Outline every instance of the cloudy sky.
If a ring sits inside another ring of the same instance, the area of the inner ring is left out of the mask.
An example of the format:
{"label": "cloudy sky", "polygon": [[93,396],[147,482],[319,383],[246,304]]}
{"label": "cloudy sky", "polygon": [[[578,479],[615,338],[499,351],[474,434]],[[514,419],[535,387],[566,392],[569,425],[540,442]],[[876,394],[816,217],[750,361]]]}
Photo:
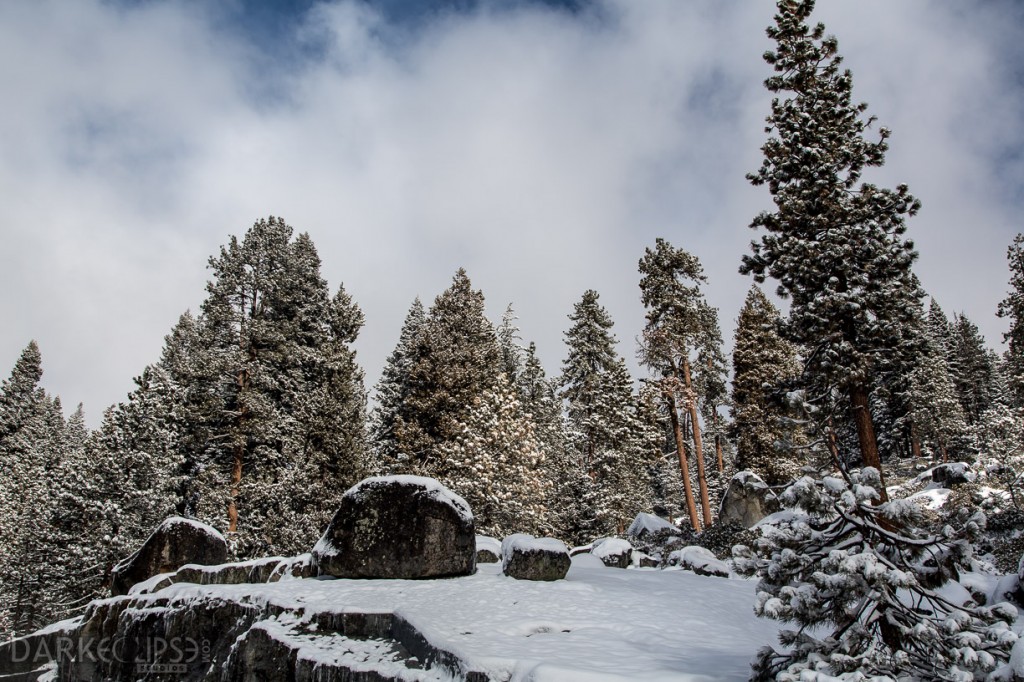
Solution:
{"label": "cloudy sky", "polygon": [[[494,319],[512,302],[526,340],[534,340],[550,373],[559,370],[566,316],[585,289],[596,288],[614,318],[622,352],[631,359],[643,318],[635,264],[658,235],[700,256],[711,280],[707,292],[729,338],[749,280],[736,272],[754,232],[746,226],[768,200],[766,189],[749,187],[743,175],[757,168],[769,96],[762,86],[772,3],[734,0],[367,0],[252,2],[245,0],[7,0],[0,4],[0,372],[5,376],[31,338],[40,342],[47,387],[69,407],[82,401],[94,426],[106,406],[123,399],[143,366],[157,359],[164,336],[185,308],[196,309],[204,296],[207,257],[262,216],[279,215],[316,242],[332,289],[343,282],[367,314],[357,351],[372,386],[414,296],[430,303],[462,265],[485,294]],[[1005,324],[993,314],[1006,289],[1005,251],[1024,215],[1024,6],[1012,0],[955,3],[948,0],[823,0],[816,14],[836,36],[854,76],[855,92],[894,134],[887,165],[867,179],[882,183],[907,182],[925,206],[909,226],[920,252],[917,273],[948,312],[965,311],[998,349]]]}

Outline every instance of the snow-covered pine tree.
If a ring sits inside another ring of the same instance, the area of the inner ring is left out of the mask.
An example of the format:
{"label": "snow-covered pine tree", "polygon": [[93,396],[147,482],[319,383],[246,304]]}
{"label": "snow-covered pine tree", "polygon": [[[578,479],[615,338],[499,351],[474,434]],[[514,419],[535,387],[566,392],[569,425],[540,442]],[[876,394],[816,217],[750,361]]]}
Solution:
{"label": "snow-covered pine tree", "polygon": [[952,337],[950,346],[951,356],[949,367],[963,411],[969,425],[973,426],[979,422],[984,411],[990,407],[995,399],[998,369],[998,357],[988,348],[976,324],[961,313],[954,316],[951,328]]}
{"label": "snow-covered pine tree", "polygon": [[877,142],[864,138],[875,119],[863,117],[867,104],[852,104],[852,75],[842,68],[836,37],[826,36],[824,25],[808,26],[815,0],[778,0],[775,24],[766,31],[777,47],[763,56],[776,72],[764,82],[769,91],[780,94],[772,102],[761,168],[747,177],[755,185],[767,185],[776,209],[758,214],[750,226],[767,231],[760,241],[752,243],[752,255],[744,256],[740,271],[762,282],[769,276],[779,281],[778,294],[791,300],[787,336],[807,349],[805,372],[819,396],[837,391],[845,395],[857,433],[861,458],[866,466],[881,467],[869,403],[872,373],[892,354],[906,315],[923,295],[912,275],[911,266],[916,256],[912,242],[903,239],[906,217],[918,213],[919,203],[902,183],[893,190],[860,181],[865,168],[883,164],[891,131],[880,127]]}
{"label": "snow-covered pine tree", "polygon": [[[205,440],[193,442],[188,464],[198,481],[195,509],[197,517],[229,532],[237,556],[244,557],[270,552],[292,553],[310,545],[319,528],[300,542],[294,530],[281,525],[293,516],[330,514],[332,500],[313,500],[301,494],[321,484],[330,490],[347,488],[365,471],[365,399],[362,378],[350,346],[362,323],[362,315],[342,288],[333,300],[320,273],[320,261],[309,235],[292,236],[294,231],[281,219],[273,217],[256,222],[241,241],[234,237],[209,264],[213,273],[196,327],[196,343],[191,346],[187,429],[202,432]],[[304,467],[307,473],[295,479],[295,472]],[[325,510],[312,509],[309,504],[324,505]]]}
{"label": "snow-covered pine tree", "polygon": [[496,335],[502,358],[502,370],[506,375],[508,382],[514,387],[518,387],[520,380],[520,375],[523,369],[524,355],[524,350],[521,344],[520,330],[516,323],[518,319],[511,303],[503,313],[500,324],[496,327]]}
{"label": "snow-covered pine tree", "polygon": [[376,403],[370,417],[370,437],[376,457],[373,468],[380,473],[389,474],[402,468],[403,464],[399,459],[395,429],[395,425],[409,390],[410,372],[416,361],[414,354],[416,339],[426,320],[426,313],[420,299],[416,297],[408,312],[400,332],[398,343],[386,361],[381,377],[375,389]]}
{"label": "snow-covered pine tree", "polygon": [[437,466],[438,446],[455,439],[461,431],[467,411],[482,394],[495,386],[502,367],[501,353],[493,326],[485,315],[483,293],[474,289],[464,269],[458,269],[451,286],[436,298],[416,339],[412,354],[416,359],[409,373],[408,391],[396,418],[394,427],[397,451],[409,457],[402,473],[423,473]]}
{"label": "snow-covered pine tree", "polygon": [[1024,408],[1024,234],[1017,234],[1007,251],[1007,256],[1010,273],[1010,286],[1011,290],[998,306],[998,317],[1010,319],[1010,330],[1004,334],[1003,341],[1008,344],[1006,355],[1007,372],[1013,399],[1013,407]]}
{"label": "snow-covered pine tree", "polygon": [[688,414],[697,465],[697,476],[704,527],[712,523],[698,405],[705,398],[696,393],[692,379],[691,363],[703,352],[708,353],[706,345],[721,341],[717,328],[717,311],[708,305],[700,288],[707,281],[698,258],[682,249],[677,249],[664,239],[658,237],[654,249],[648,248],[639,263],[641,298],[647,312],[640,353],[643,363],[654,372],[661,375],[658,379],[676,436],[678,455],[694,529],[701,530],[695,507],[690,504],[691,495],[682,424],[679,420],[679,408]]}
{"label": "snow-covered pine tree", "polygon": [[799,447],[806,444],[806,439],[785,399],[785,390],[799,375],[801,370],[796,346],[780,335],[781,318],[778,310],[757,286],[751,286],[740,312],[734,337],[732,395],[733,427],[737,444],[737,468],[753,471],[771,485],[779,485],[793,480],[800,468],[801,462]]}
{"label": "snow-covered pine tree", "polygon": [[[638,511],[645,511],[650,500],[650,491],[646,474],[648,455],[639,437],[641,428],[637,418],[631,378],[623,360],[615,350],[616,340],[611,331],[613,324],[596,291],[587,290],[569,316],[572,326],[564,333],[568,351],[560,381],[562,395],[566,402],[569,439],[580,468],[591,481],[581,499],[581,518],[568,533],[576,540],[583,532],[583,526],[589,526],[593,535],[606,535],[623,532]],[[570,483],[578,486],[581,482],[572,477]]]}
{"label": "snow-covered pine tree", "polygon": [[496,385],[474,398],[469,408],[454,425],[453,436],[436,447],[437,454],[426,473],[438,479],[466,499],[473,511],[478,532],[501,538],[512,533],[550,534],[552,528],[546,506],[549,483],[544,475],[543,457],[532,421],[523,409],[516,390],[509,382],[505,373],[497,376]]}
{"label": "snow-covered pine tree", "polygon": [[22,352],[9,377],[0,387],[0,615],[0,619],[8,624],[9,632],[0,632],[0,638],[32,631],[46,624],[50,613],[43,594],[49,575],[48,569],[57,549],[49,532],[49,515],[52,509],[51,493],[54,482],[53,474],[63,452],[64,422],[59,400],[50,397],[38,385],[42,375],[41,353],[33,340]]}
{"label": "snow-covered pine tree", "polygon": [[942,335],[948,331],[948,324],[940,308],[933,299],[925,325],[923,351],[917,360],[917,365],[910,374],[910,419],[913,429],[913,438],[931,449],[944,461],[948,461],[950,456],[959,457],[967,443],[969,429],[948,364],[947,339]]}
{"label": "snow-covered pine tree", "polygon": [[984,514],[966,515],[945,528],[941,536],[932,536],[925,529],[923,509],[913,501],[901,499],[879,504],[880,475],[871,467],[843,477],[802,478],[784,492],[782,502],[796,512],[791,520],[765,529],[754,550],[741,546],[733,547],[735,570],[746,576],[760,576],[755,614],[798,626],[779,632],[783,653],[765,646],[754,661],[752,679],[780,681],[853,679],[978,680],[1007,660],[1017,636],[1008,626],[1017,618],[1017,608],[1007,603],[976,608],[967,591],[955,584],[959,569],[970,566],[971,538],[984,528]]}

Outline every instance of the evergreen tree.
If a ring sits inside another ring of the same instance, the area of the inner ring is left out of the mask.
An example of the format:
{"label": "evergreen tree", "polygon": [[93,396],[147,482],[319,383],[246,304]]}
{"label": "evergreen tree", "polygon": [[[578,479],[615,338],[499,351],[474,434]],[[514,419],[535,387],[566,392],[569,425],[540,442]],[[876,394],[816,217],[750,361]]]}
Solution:
{"label": "evergreen tree", "polygon": [[411,306],[402,327],[397,345],[387,360],[375,390],[377,403],[371,415],[370,426],[371,440],[378,459],[376,467],[382,474],[398,470],[403,465],[399,457],[395,430],[396,421],[408,394],[411,369],[416,361],[414,354],[416,339],[424,324],[427,315],[418,296]]}
{"label": "evergreen tree", "polygon": [[798,377],[800,368],[796,347],[779,334],[781,319],[778,310],[756,286],[752,286],[741,309],[734,338],[732,396],[733,426],[737,444],[737,465],[741,470],[752,470],[772,486],[792,481],[801,467],[797,448],[805,442],[783,395],[786,386]]}
{"label": "evergreen tree", "polygon": [[912,400],[911,417],[914,429],[914,437],[932,446],[944,462],[949,460],[951,448],[956,457],[965,444],[968,428],[965,417],[947,361],[948,355],[947,339],[942,335],[948,333],[948,324],[942,311],[933,300],[930,308],[926,326],[924,352],[919,356],[917,365],[910,377]]}
{"label": "evergreen tree", "polygon": [[985,341],[976,325],[963,314],[957,314],[952,323],[951,355],[950,370],[964,414],[969,425],[975,425],[980,421],[982,413],[991,406],[996,397],[996,389],[998,370],[998,358],[986,348]]}
{"label": "evergreen tree", "polygon": [[502,367],[501,353],[493,326],[485,317],[483,293],[473,289],[465,270],[461,269],[454,276],[452,286],[437,297],[416,340],[413,355],[416,360],[410,371],[408,392],[395,423],[397,450],[410,458],[406,471],[414,473],[429,470],[436,466],[437,449],[441,444],[454,440],[462,429],[466,411],[485,392],[495,386]]}
{"label": "evergreen tree", "polygon": [[1011,292],[998,305],[998,317],[1010,319],[1010,330],[1004,334],[1004,343],[1008,344],[1007,355],[1008,375],[1013,397],[1013,406],[1024,407],[1024,234],[1018,234],[1008,248],[1007,257],[1009,263]]}
{"label": "evergreen tree", "polygon": [[517,317],[511,304],[509,304],[502,316],[501,321],[496,330],[496,335],[502,358],[502,370],[506,375],[508,381],[514,387],[518,386],[523,368],[524,356],[524,350],[521,344],[520,330],[516,324]]}
{"label": "evergreen tree", "polygon": [[631,378],[623,360],[615,350],[616,341],[611,331],[613,323],[606,310],[600,305],[598,292],[587,290],[569,318],[573,324],[564,336],[569,352],[563,364],[561,395],[566,399],[569,437],[579,467],[589,479],[589,485],[572,477],[573,484],[584,488],[575,491],[582,516],[569,535],[578,539],[586,526],[593,535],[621,534],[638,511],[646,510],[650,495],[645,469],[647,457],[640,439],[641,428],[637,418]]}
{"label": "evergreen tree", "polygon": [[[332,512],[334,499],[316,499],[317,491],[343,491],[365,472],[365,393],[351,344],[363,323],[362,314],[342,288],[332,299],[320,272],[320,261],[312,241],[305,233],[293,239],[293,229],[278,217],[256,222],[241,241],[234,237],[209,264],[213,274],[189,350],[187,431],[201,433],[204,439],[191,441],[186,467],[195,473],[194,506],[197,516],[227,531],[239,556],[298,551],[307,546],[321,529],[312,527]],[[308,517],[308,526],[299,532],[288,524]]]}
{"label": "evergreen tree", "polygon": [[47,568],[57,549],[47,531],[54,471],[59,463],[65,427],[59,401],[51,398],[38,384],[42,376],[41,353],[33,340],[21,354],[9,377],[0,387],[0,615],[10,630],[5,634],[17,635],[32,631],[48,623],[50,613],[43,595],[49,576]]}
{"label": "evergreen tree", "polygon": [[548,483],[543,474],[543,457],[532,421],[523,410],[516,391],[503,372],[497,377],[495,386],[474,399],[470,408],[455,425],[454,438],[445,441],[437,447],[437,456],[428,472],[467,500],[473,510],[477,529],[483,534],[501,537],[517,532],[548,534],[551,530],[545,505]]}
{"label": "evergreen tree", "polygon": [[770,136],[762,149],[765,158],[759,170],[747,177],[755,185],[767,185],[776,209],[760,213],[750,225],[767,232],[743,260],[740,272],[753,275],[759,283],[769,276],[779,281],[778,295],[791,298],[788,336],[808,350],[804,369],[819,397],[836,391],[845,394],[856,429],[861,457],[866,466],[881,467],[869,403],[872,375],[893,352],[906,316],[923,294],[912,276],[911,265],[916,257],[912,242],[903,239],[906,217],[916,214],[920,205],[903,184],[891,191],[860,180],[864,169],[883,164],[890,130],[880,127],[877,142],[864,138],[875,119],[863,117],[867,104],[852,104],[852,75],[842,68],[835,37],[825,35],[824,24],[808,27],[815,0],[779,0],[775,23],[766,31],[777,47],[764,56],[776,73],[764,82],[768,90],[781,95],[773,99],[766,129]]}
{"label": "evergreen tree", "polygon": [[682,425],[677,411],[680,407],[686,411],[689,421],[697,464],[697,475],[704,526],[711,525],[712,517],[706,479],[701,427],[698,417],[698,400],[705,398],[696,394],[692,379],[691,360],[713,352],[713,346],[721,341],[717,323],[717,311],[707,304],[699,286],[707,281],[699,260],[684,250],[675,248],[664,239],[658,238],[654,249],[647,248],[640,262],[642,303],[648,310],[641,349],[643,363],[661,376],[659,382],[673,426],[681,471],[686,489],[692,524],[695,530],[701,530],[692,499]]}

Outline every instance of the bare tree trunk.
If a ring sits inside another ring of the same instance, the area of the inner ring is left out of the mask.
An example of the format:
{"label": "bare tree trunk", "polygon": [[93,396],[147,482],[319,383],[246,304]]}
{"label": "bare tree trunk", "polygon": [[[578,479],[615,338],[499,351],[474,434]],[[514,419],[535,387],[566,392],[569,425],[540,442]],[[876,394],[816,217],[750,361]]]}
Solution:
{"label": "bare tree trunk", "polygon": [[684,358],[683,362],[684,378],[688,400],[688,408],[691,418],[697,464],[699,490],[705,527],[712,525],[712,520],[704,461],[701,434],[697,411],[696,398],[692,389],[689,364],[688,360]]}
{"label": "bare tree trunk", "polygon": [[911,449],[912,455],[915,459],[919,459],[922,457],[921,444],[917,432],[916,426],[911,422]]}
{"label": "bare tree trunk", "polygon": [[717,462],[718,472],[723,474],[724,470],[723,448],[721,441],[721,436],[718,431],[717,418],[717,410],[712,411],[715,434],[715,443]]}
{"label": "bare tree trunk", "polygon": [[850,397],[851,413],[855,423],[861,452],[863,466],[877,468],[881,479],[880,497],[882,502],[887,502],[889,498],[885,489],[885,480],[882,472],[882,468],[868,402],[868,394],[866,388],[863,384],[854,384],[850,389]]}
{"label": "bare tree trunk", "polygon": [[685,447],[674,394],[671,389],[665,392],[668,402],[670,419],[676,443],[686,501],[692,527],[695,532],[699,532],[701,529],[689,476],[689,471]]}

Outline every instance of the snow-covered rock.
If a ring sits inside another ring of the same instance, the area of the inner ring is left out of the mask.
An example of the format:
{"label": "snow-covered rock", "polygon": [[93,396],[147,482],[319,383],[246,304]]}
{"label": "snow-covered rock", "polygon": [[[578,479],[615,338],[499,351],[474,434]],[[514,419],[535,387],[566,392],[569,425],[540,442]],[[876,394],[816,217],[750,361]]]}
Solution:
{"label": "snow-covered rock", "polygon": [[571,559],[567,548],[562,541],[552,538],[539,538],[526,534],[515,534],[505,538],[502,543],[502,570],[505,575],[522,580],[548,581],[564,579],[571,565]]}
{"label": "snow-covered rock", "polygon": [[133,585],[147,580],[159,574],[173,572],[187,564],[211,565],[222,564],[227,558],[228,548],[224,537],[212,527],[197,521],[180,517],[170,517],[161,523],[137,551],[113,567],[111,578],[111,591],[114,596],[126,594]]}
{"label": "snow-covered rock", "polygon": [[719,523],[734,523],[750,529],[766,516],[778,510],[779,504],[777,496],[759,476],[749,471],[742,471],[733,476],[722,500],[718,517]]}
{"label": "snow-covered rock", "polygon": [[957,462],[953,463],[946,463],[938,465],[931,470],[931,477],[932,481],[946,487],[972,482],[976,480],[977,476],[975,472],[971,471],[970,466],[964,462]]}
{"label": "snow-covered rock", "polygon": [[497,563],[501,561],[501,542],[495,538],[487,536],[477,535],[476,537],[477,563]]}
{"label": "snow-covered rock", "polygon": [[676,535],[681,534],[680,528],[663,518],[652,514],[640,512],[635,518],[628,528],[626,534],[630,537],[643,539],[661,533],[666,533]]}
{"label": "snow-covered rock", "polygon": [[627,568],[632,562],[633,547],[627,540],[611,537],[613,538],[605,538],[595,542],[590,553],[598,558],[608,567],[623,568]]}
{"label": "snow-covered rock", "polygon": [[415,476],[387,476],[368,478],[349,489],[342,498],[340,507],[312,552],[318,575],[346,578],[375,578],[414,579],[459,576],[473,574],[476,563],[475,525],[469,506],[463,499],[433,479]]}
{"label": "snow-covered rock", "polygon": [[682,549],[674,551],[669,555],[667,562],[669,566],[677,566],[686,570],[690,570],[699,575],[706,576],[729,577],[730,573],[729,565],[720,560],[709,549],[698,546],[689,546]]}

